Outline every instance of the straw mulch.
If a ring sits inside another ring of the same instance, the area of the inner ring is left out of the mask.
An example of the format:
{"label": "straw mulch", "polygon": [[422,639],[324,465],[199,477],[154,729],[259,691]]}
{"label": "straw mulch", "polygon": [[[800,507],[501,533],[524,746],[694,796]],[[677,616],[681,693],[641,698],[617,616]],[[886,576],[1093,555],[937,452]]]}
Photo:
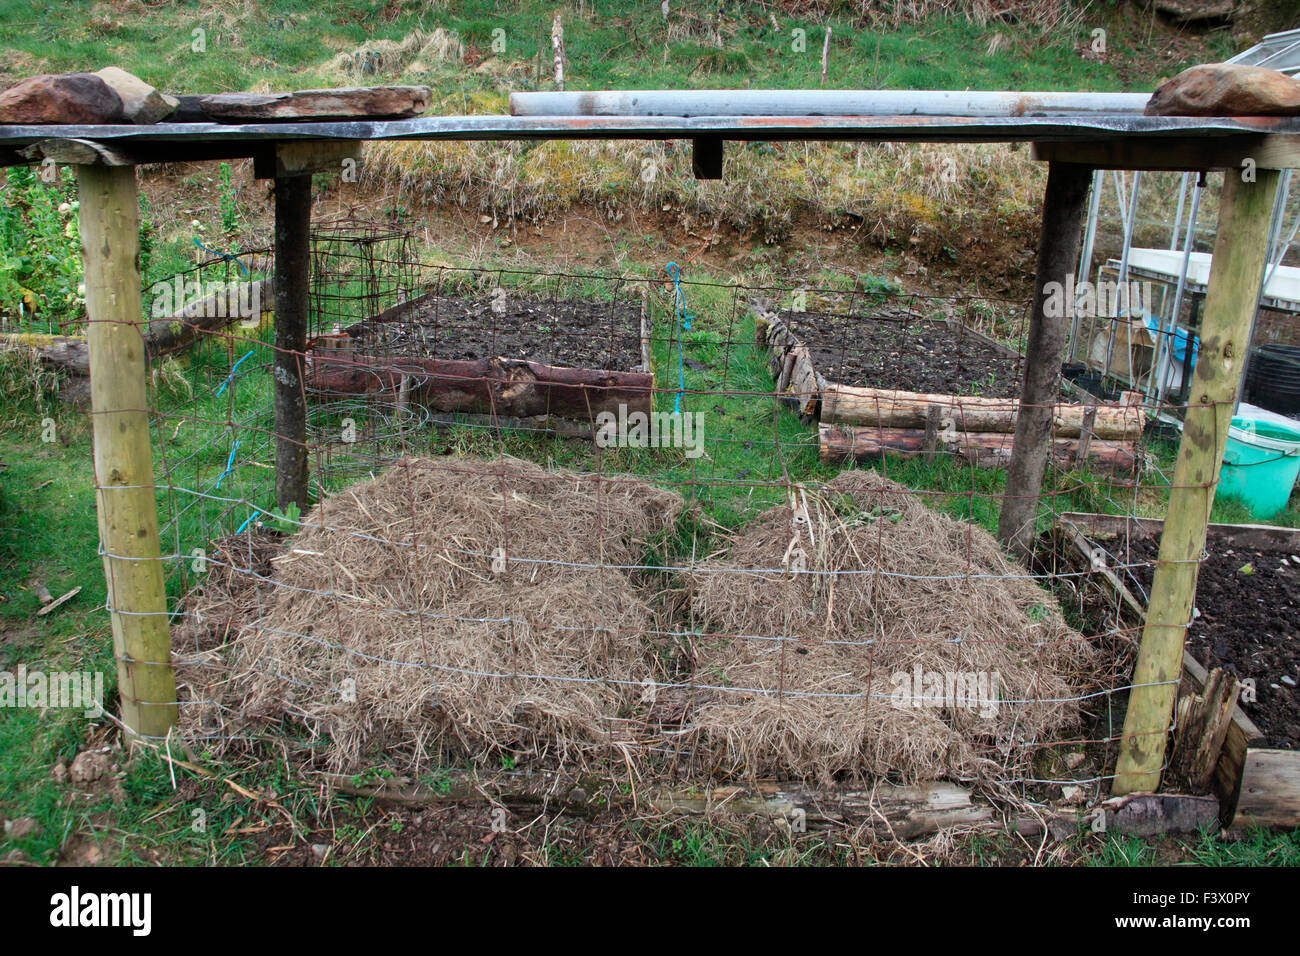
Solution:
{"label": "straw mulch", "polygon": [[[326,499],[303,519],[304,528],[274,560],[274,586],[269,594],[242,584],[235,598],[245,601],[243,626],[216,650],[193,654],[205,641],[177,640],[179,669],[193,703],[182,708],[187,730],[198,736],[232,737],[290,716],[318,736],[331,769],[352,771],[369,761],[419,763],[440,749],[473,756],[526,752],[564,761],[623,742],[627,732],[620,719],[654,674],[645,652],[652,614],[633,573],[606,565],[641,565],[651,539],[671,527],[682,504],[678,496],[640,481],[547,471],[523,461],[405,460],[379,476]],[[232,588],[214,579],[194,608],[204,621],[228,619]]]}
{"label": "straw mulch", "polygon": [[[1035,745],[1051,741],[1078,716],[1080,688],[1093,685],[1100,674],[1100,654],[1065,623],[1055,599],[1007,558],[984,530],[929,510],[915,494],[871,471],[851,471],[816,491],[796,492],[791,505],[769,510],[736,534],[726,551],[701,564],[689,577],[695,626],[718,635],[697,643],[694,660],[695,680],[716,689],[696,689],[691,721],[697,758],[709,760],[724,774],[832,779],[891,774],[909,780],[947,777],[993,783],[1028,768]],[[949,686],[947,674],[982,675],[989,693],[976,695],[971,684]],[[943,694],[936,693],[935,675],[945,681]],[[774,568],[758,575],[736,571]]]}
{"label": "straw mulch", "polygon": [[[273,558],[229,545],[221,570],[211,571],[176,639],[185,731],[218,747],[264,735],[287,721],[314,738],[324,765],[348,773],[379,763],[416,771],[426,759],[518,760],[551,767],[585,767],[593,756],[641,769],[663,765],[666,752],[685,758],[675,768],[695,778],[773,777],[826,783],[887,775],[908,780],[954,778],[995,785],[1028,769],[1035,746],[1058,740],[1079,714],[1079,694],[1100,680],[1102,655],[1064,623],[1057,602],[976,527],[931,511],[912,493],[870,471],[845,473],[824,486],[793,489],[792,504],[768,510],[728,538],[723,549],[676,575],[635,570],[661,543],[683,508],[679,496],[635,479],[547,471],[529,463],[445,458],[408,460],[321,502]],[[901,693],[899,679],[917,675],[985,674],[987,699],[967,699],[972,687],[913,706],[923,687]]]}

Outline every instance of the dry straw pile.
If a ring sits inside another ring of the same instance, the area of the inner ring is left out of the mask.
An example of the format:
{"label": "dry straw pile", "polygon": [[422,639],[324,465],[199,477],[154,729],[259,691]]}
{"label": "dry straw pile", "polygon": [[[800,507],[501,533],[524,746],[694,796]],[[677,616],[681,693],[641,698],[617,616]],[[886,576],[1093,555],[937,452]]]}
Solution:
{"label": "dry straw pile", "polygon": [[[735,534],[721,551],[680,574],[647,574],[611,565],[640,565],[681,511],[680,497],[635,479],[551,471],[513,460],[411,459],[323,501],[277,555],[224,553],[199,594],[196,623],[178,631],[177,654],[190,703],[182,707],[188,733],[218,741],[259,736],[287,719],[317,736],[326,765],[345,772],[384,762],[413,770],[439,753],[484,760],[508,753],[546,766],[579,766],[605,758],[647,769],[662,765],[667,750],[686,758],[676,769],[698,778],[771,776],[825,782],[889,774],[913,780],[948,776],[992,783],[1029,764],[1033,744],[1049,742],[1077,716],[1079,690],[1098,679],[1099,654],[1065,625],[1054,599],[1003,556],[989,534],[928,510],[915,495],[871,472],[848,472],[822,488],[796,489],[793,507],[772,508]],[[919,672],[987,675],[944,701],[912,702],[899,693],[899,678]]]}
{"label": "dry straw pile", "polygon": [[[720,770],[761,776],[790,774],[820,779],[895,774],[910,779],[953,777],[991,783],[1030,764],[1034,744],[1045,744],[1077,717],[1079,689],[1099,679],[1100,654],[1064,622],[1055,599],[1006,558],[989,533],[928,509],[915,494],[870,470],[844,473],[816,492],[800,492],[791,505],[767,511],[738,534],[725,552],[701,564],[690,577],[695,625],[728,636],[700,642],[694,663],[697,682],[728,690],[695,691],[695,752],[710,755]],[[739,569],[779,569],[768,573],[732,573]]]}
{"label": "dry straw pile", "polygon": [[[244,626],[224,629],[232,637],[180,670],[196,703],[182,709],[194,734],[226,736],[289,715],[323,738],[330,767],[352,771],[369,761],[402,760],[417,768],[425,754],[444,746],[468,755],[526,751],[561,762],[627,737],[618,719],[644,690],[639,683],[650,677],[644,633],[653,620],[644,595],[628,571],[590,565],[640,565],[650,539],[672,526],[681,505],[678,496],[639,481],[551,472],[519,461],[443,460],[405,460],[372,480],[325,499],[302,520],[306,527],[273,562],[274,586],[250,595],[243,586]],[[230,581],[212,581],[197,606],[201,627],[230,619]],[[176,649],[182,659],[195,657],[188,635]]]}

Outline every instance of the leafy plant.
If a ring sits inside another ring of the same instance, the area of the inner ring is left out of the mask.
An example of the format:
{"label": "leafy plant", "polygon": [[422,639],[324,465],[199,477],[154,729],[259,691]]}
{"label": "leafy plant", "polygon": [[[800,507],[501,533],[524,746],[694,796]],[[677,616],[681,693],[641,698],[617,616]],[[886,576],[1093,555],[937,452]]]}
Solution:
{"label": "leafy plant", "polygon": [[282,515],[271,512],[265,514],[262,525],[269,530],[275,531],[285,535],[293,535],[299,530],[300,524],[301,511],[296,502],[290,502]]}
{"label": "leafy plant", "polygon": [[232,180],[230,163],[223,162],[219,164],[218,177],[218,198],[222,233],[229,238],[235,235],[242,224],[242,216],[239,209]]}
{"label": "leafy plant", "polygon": [[44,182],[39,173],[23,166],[8,169],[0,196],[0,297],[0,308],[28,328],[37,328],[32,316],[41,314],[46,320],[40,326],[50,331],[81,321],[84,317],[80,237],[76,213],[79,206],[73,173],[65,166],[53,182]]}

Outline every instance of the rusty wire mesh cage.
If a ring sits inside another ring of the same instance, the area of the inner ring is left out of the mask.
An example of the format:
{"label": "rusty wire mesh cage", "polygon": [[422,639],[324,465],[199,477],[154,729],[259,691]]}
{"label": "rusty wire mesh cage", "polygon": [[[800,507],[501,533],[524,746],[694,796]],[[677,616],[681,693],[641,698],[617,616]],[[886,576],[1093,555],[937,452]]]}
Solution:
{"label": "rusty wire mesh cage", "polygon": [[[709,779],[772,776],[821,781],[944,776],[1032,800],[1047,780],[1101,789],[1113,764],[1134,646],[1134,623],[1099,577],[1128,568],[1127,555],[1096,561],[1059,542],[1059,514],[1084,509],[1128,514],[1167,483],[1140,436],[1063,439],[1054,454],[1038,521],[1043,545],[1028,568],[1006,559],[992,538],[1011,435],[1026,321],[1024,303],[982,296],[925,297],[862,282],[824,289],[691,281],[678,269],[619,276],[420,266],[402,230],[349,224],[320,231],[313,246],[312,341],[305,357],[312,505],[305,513],[276,507],[267,330],[249,326],[207,336],[186,372],[187,394],[159,379],[154,393],[185,732],[216,747],[257,745],[269,733],[261,715],[280,715],[308,762],[344,772],[380,759],[404,765],[499,759],[554,769],[632,761],[640,774]],[[834,392],[875,388],[924,396],[943,413],[912,419],[871,417],[872,400],[832,410]],[[979,432],[963,415],[976,407],[1003,431]],[[1081,404],[1063,381],[1061,403]],[[1067,751],[1087,759],[1058,767]]]}

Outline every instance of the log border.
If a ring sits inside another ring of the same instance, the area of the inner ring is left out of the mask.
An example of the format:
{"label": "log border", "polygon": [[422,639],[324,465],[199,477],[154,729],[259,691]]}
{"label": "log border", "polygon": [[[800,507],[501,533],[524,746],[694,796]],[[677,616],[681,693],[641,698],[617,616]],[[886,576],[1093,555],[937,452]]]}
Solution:
{"label": "log border", "polygon": [[[822,460],[871,460],[892,452],[907,457],[920,452],[905,448],[893,449],[883,447],[896,429],[882,429],[878,426],[859,426],[861,430],[880,431],[882,451],[853,450],[854,436],[846,433],[856,430],[854,424],[825,419],[827,393],[855,388],[828,381],[815,367],[808,347],[764,301],[750,301],[749,309],[754,318],[756,345],[768,353],[768,367],[774,379],[777,401],[797,411],[803,424],[819,423],[818,451]],[[1060,467],[1071,467],[1084,459],[1115,474],[1131,474],[1141,462],[1134,440],[1102,440],[1090,435],[1087,441],[1063,436],[1052,441],[1052,457]],[[956,447],[979,467],[1007,467],[1010,443],[1006,454],[984,453],[970,437],[986,432],[964,432]],[[979,331],[949,319],[933,319],[975,337],[1009,357],[1025,360],[1017,351]],[[1099,399],[1063,378],[1059,384],[1064,395],[1077,399],[1086,411],[1099,404]],[[963,395],[944,396],[949,406],[960,406]],[[1019,398],[1006,398],[1007,406],[1019,406]]]}

